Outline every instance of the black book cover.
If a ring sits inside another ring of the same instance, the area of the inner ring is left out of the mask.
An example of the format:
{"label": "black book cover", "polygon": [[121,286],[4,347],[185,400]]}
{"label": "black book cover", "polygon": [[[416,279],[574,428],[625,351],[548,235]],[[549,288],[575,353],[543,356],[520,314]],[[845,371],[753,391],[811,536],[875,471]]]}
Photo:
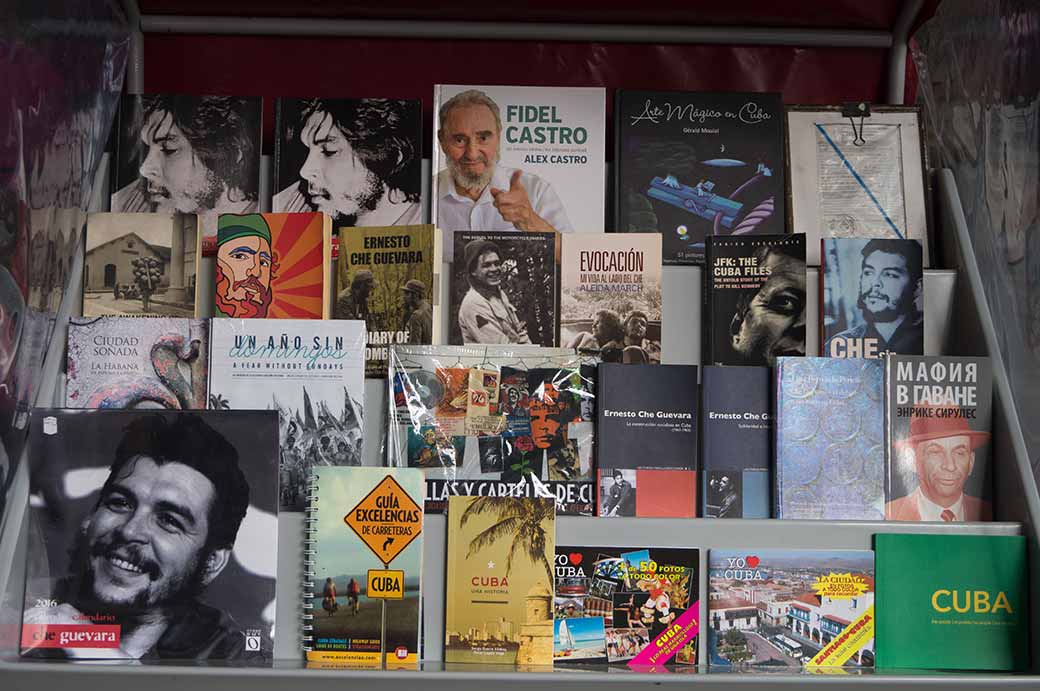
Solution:
{"label": "black book cover", "polygon": [[708,236],[706,245],[703,298],[703,364],[773,366],[777,356],[805,356],[806,271],[804,234],[737,237]]}
{"label": "black book cover", "polygon": [[703,516],[711,518],[770,518],[771,489],[770,468],[772,455],[771,370],[766,367],[731,367],[707,366],[702,369],[701,446]]}
{"label": "black book cover", "polygon": [[703,93],[618,90],[615,112],[615,162],[614,219],[616,232],[660,232],[663,237],[663,260],[665,264],[699,264],[703,260],[705,236],[712,235],[779,234],[785,232],[785,200],[783,142],[783,107],[779,93]]}
{"label": "black book cover", "polygon": [[697,426],[698,389],[696,366],[678,365],[641,365],[600,363],[597,396],[597,451],[600,516],[691,517],[696,516]]}

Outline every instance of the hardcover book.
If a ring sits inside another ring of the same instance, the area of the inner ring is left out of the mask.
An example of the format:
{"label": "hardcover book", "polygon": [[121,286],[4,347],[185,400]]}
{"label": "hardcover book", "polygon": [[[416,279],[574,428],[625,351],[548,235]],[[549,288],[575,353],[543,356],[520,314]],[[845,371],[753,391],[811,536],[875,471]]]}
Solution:
{"label": "hardcover book", "polygon": [[1030,667],[1029,573],[1026,538],[1019,536],[877,534],[875,538],[878,583],[877,668],[908,669],[1022,671]]}
{"label": "hardcover book", "polygon": [[444,662],[449,663],[519,664],[534,666],[550,666],[553,662],[553,599],[555,544],[555,508],[553,499],[510,497],[470,497],[452,496],[448,507],[447,583],[451,584],[446,597]]}
{"label": "hardcover book", "polygon": [[198,218],[195,214],[164,213],[92,213],[88,215],[84,263],[83,316],[150,316],[193,317],[196,313]]}
{"label": "hardcover book", "polygon": [[939,357],[890,355],[886,360],[886,519],[920,521],[992,521],[991,486],[992,365],[988,357]]}
{"label": "hardcover book", "polygon": [[[715,666],[785,668],[816,667],[873,667],[875,658],[875,625],[888,603],[875,602],[875,554],[869,550],[818,550],[754,549],[741,551],[713,549],[709,551],[708,598],[709,664]],[[878,560],[878,579],[882,579]]]}
{"label": "hardcover book", "polygon": [[314,467],[311,482],[311,501],[308,512],[307,548],[312,554],[305,570],[304,645],[308,662],[341,662],[352,667],[383,668],[418,668],[422,593],[423,519],[423,478],[416,469],[329,467]]}
{"label": "hardcover book", "polygon": [[822,356],[873,358],[881,357],[885,353],[923,355],[924,309],[924,289],[921,247],[918,241],[884,238],[824,238],[822,242],[821,301],[820,352]]}
{"label": "hardcover book", "polygon": [[516,233],[459,231],[454,233],[455,256],[450,291],[449,331],[451,344],[459,345],[482,344],[530,344],[554,347],[557,343],[557,258],[559,251],[559,235],[555,233],[526,232]]}
{"label": "hardcover book", "polygon": [[623,362],[627,364],[659,364],[662,359],[662,288],[661,235],[644,233],[636,234],[570,235],[563,239],[561,269],[560,342],[563,346],[599,356],[603,362]]}
{"label": "hardcover book", "polygon": [[773,432],[773,416],[771,408],[771,370],[766,367],[733,367],[707,366],[702,368],[702,396],[700,413],[703,516],[707,518],[769,518],[771,509],[771,468]]}
{"label": "hardcover book", "polygon": [[207,256],[215,254],[217,246],[217,216],[222,213],[248,214],[259,211],[262,106],[260,97],[246,97],[151,94],[123,96],[120,107],[111,201],[112,212],[148,212],[197,214],[200,220],[202,253]]}
{"label": "hardcover book", "polygon": [[437,139],[432,148],[432,219],[445,233],[445,259],[452,261],[451,231],[510,231],[604,232],[605,228],[605,92],[603,88],[436,85],[434,93],[434,132]]}
{"label": "hardcover book", "polygon": [[704,364],[773,366],[778,356],[805,356],[806,275],[804,234],[736,237],[707,236],[706,241],[703,298],[703,359]]}
{"label": "hardcover book", "polygon": [[781,234],[785,229],[785,196],[783,136],[783,109],[780,93],[703,93],[618,90],[615,108],[615,164],[617,168],[614,207],[616,232],[658,232],[663,236],[665,264],[701,263],[706,236],[715,235]]}
{"label": "hardcover book", "polygon": [[299,98],[278,98],[275,103],[274,188],[272,212],[322,212],[332,217],[335,228],[362,226],[369,227],[412,225],[422,223],[421,185],[422,181],[422,116],[420,100]]}
{"label": "hardcover book", "polygon": [[331,219],[323,213],[265,213],[261,214],[220,214],[217,240],[215,286],[215,315],[219,317],[297,319],[321,319],[329,317],[332,291],[331,256]]}
{"label": "hardcover book", "polygon": [[364,347],[365,337],[364,323],[358,321],[258,320],[212,319],[212,343],[209,385],[209,406],[213,409],[271,409],[279,412],[280,466],[280,509],[290,511],[303,511],[312,468],[318,466],[357,466],[362,464],[363,452]]}
{"label": "hardcover book", "polygon": [[782,357],[777,359],[776,376],[775,484],[776,518],[843,520],[884,520],[884,446],[883,361],[853,358]]}
{"label": "hardcover book", "polygon": [[699,553],[697,549],[661,548],[579,547],[558,545],[556,549],[555,577],[553,657],[555,663],[625,663],[634,668],[658,667],[668,664],[696,665],[697,661],[697,644],[700,631]]}
{"label": "hardcover book", "polygon": [[599,516],[675,517],[690,518],[697,516],[697,449],[698,387],[696,366],[676,365],[655,366],[602,363],[598,369],[597,404],[597,460]]}
{"label": "hardcover book", "polygon": [[277,415],[270,411],[60,410],[36,408],[32,413],[29,449],[30,481],[41,497],[29,510],[34,529],[27,550],[27,573],[21,643],[23,656],[73,659],[112,658],[139,660],[271,660],[276,600],[278,505]]}
{"label": "hardcover book", "polygon": [[441,258],[440,231],[430,224],[382,227],[340,228],[339,235],[336,298],[332,313],[333,319],[353,319],[365,321],[368,332],[365,375],[370,378],[386,378],[390,347],[395,344],[429,345],[441,342],[441,312],[439,283],[442,263]]}
{"label": "hardcover book", "polygon": [[161,407],[169,409],[207,409],[207,385],[209,370],[209,343],[210,321],[184,318],[160,317],[145,320],[125,317],[71,317],[69,324],[65,405],[69,408],[120,408]]}

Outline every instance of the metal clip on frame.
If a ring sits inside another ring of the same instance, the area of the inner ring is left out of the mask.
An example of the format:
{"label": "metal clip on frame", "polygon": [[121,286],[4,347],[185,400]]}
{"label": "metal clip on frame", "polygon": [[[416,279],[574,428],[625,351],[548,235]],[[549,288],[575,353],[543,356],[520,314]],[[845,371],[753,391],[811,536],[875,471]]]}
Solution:
{"label": "metal clip on frame", "polygon": [[[854,136],[853,143],[856,146],[863,146],[866,142],[863,136],[864,119],[871,116],[871,110],[869,102],[845,102],[842,107],[842,116],[849,119],[852,126]],[[857,116],[859,119],[858,131],[856,120]]]}

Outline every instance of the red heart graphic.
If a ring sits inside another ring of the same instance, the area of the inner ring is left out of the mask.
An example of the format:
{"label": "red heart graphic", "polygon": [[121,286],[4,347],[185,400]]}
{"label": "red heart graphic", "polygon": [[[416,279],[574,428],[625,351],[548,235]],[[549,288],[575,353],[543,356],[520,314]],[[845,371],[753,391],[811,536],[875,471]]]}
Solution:
{"label": "red heart graphic", "polygon": [[568,556],[570,563],[576,566],[580,564],[583,558],[581,553],[570,553]]}
{"label": "red heart graphic", "polygon": [[746,560],[747,564],[749,568],[753,568],[757,567],[760,562],[759,557],[755,556],[749,556]]}

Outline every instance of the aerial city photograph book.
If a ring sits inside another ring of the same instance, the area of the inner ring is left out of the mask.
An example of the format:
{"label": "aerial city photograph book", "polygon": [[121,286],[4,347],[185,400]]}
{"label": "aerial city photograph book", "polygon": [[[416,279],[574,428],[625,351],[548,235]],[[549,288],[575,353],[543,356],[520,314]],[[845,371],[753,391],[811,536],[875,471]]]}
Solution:
{"label": "aerial city photograph book", "polygon": [[804,356],[806,351],[805,323],[807,303],[806,290],[805,236],[801,234],[734,237],[707,236],[706,240],[703,297],[702,338],[703,363],[709,365],[741,365],[774,366],[777,356]]}
{"label": "aerial city photograph book", "polygon": [[779,93],[709,93],[618,90],[615,107],[615,175],[614,224],[616,232],[659,232],[663,238],[664,264],[694,264],[702,261],[706,236],[719,236],[784,233],[785,223],[785,180],[782,101]]}
{"label": "aerial city photograph book", "polygon": [[468,497],[454,496],[449,499],[446,583],[451,584],[446,593],[444,662],[452,662],[538,666],[552,666],[554,648],[553,601],[555,546],[555,508],[553,499],[510,497]]}
{"label": "aerial city photograph book", "polygon": [[323,213],[265,213],[261,214],[221,214],[218,220],[215,284],[215,316],[240,318],[321,319],[329,317],[332,287],[331,260],[331,219]]}
{"label": "aerial city photograph book", "polygon": [[445,232],[445,259],[452,262],[451,232],[461,230],[602,233],[605,229],[605,89],[597,87],[553,87],[436,85],[434,95],[431,202],[432,222]]}
{"label": "aerial city photograph book", "polygon": [[914,521],[989,521],[993,518],[992,501],[991,427],[992,417],[992,363],[987,357],[920,356],[890,355],[886,361],[886,405],[885,409],[886,453],[886,519]]}
{"label": "aerial city photograph book", "polygon": [[207,385],[209,370],[210,320],[164,317],[144,319],[128,317],[71,317],[69,323],[65,405],[70,408],[121,408],[158,407],[170,409],[207,409]]}
{"label": "aerial city photograph book", "polygon": [[886,668],[966,670],[1025,671],[1030,663],[1029,569],[1026,538],[1021,536],[929,534],[877,534],[874,539],[878,577],[877,664]]}
{"label": "aerial city photograph book", "polygon": [[367,324],[366,363],[366,378],[385,378],[390,347],[394,345],[429,345],[441,342],[441,327],[439,285],[442,264],[441,257],[440,230],[431,225],[402,225],[382,227],[339,228],[339,237],[335,301],[332,310],[332,318],[362,320]]}
{"label": "aerial city photograph book", "polygon": [[277,415],[271,411],[66,410],[37,408],[32,412],[29,467],[40,498],[29,510],[37,527],[29,541],[21,647],[23,656],[68,659],[271,661],[273,650],[277,546],[272,537],[278,533]]}
{"label": "aerial city photograph book", "polygon": [[805,357],[780,357],[776,365],[775,490],[775,519],[883,520],[885,515],[884,496],[884,362],[877,359]]}
{"label": "aerial city photograph book", "polygon": [[558,297],[557,258],[559,251],[559,235],[551,232],[478,232],[456,231],[454,235],[455,257],[450,287],[449,342],[454,345],[487,344],[530,344],[549,347],[557,345],[557,309]]}
{"label": "aerial city photograph book", "polygon": [[412,225],[423,223],[421,197],[422,175],[422,112],[420,100],[320,98],[278,98],[275,103],[274,178],[272,212],[324,212],[332,218],[334,228]]}
{"label": "aerial city photograph book", "polygon": [[706,366],[702,368],[702,395],[700,419],[703,514],[705,518],[770,518],[772,485],[770,468],[772,459],[773,425],[771,398],[771,370],[767,367],[738,367]]}
{"label": "aerial city photograph book", "polygon": [[312,468],[318,466],[358,466],[362,464],[365,330],[361,321],[214,319],[212,323],[212,342],[209,385],[209,407],[217,410],[270,409],[279,412],[280,452],[280,509],[287,511],[303,511]]}
{"label": "aerial city photograph book", "polygon": [[260,97],[249,97],[149,94],[125,94],[121,100],[117,127],[115,159],[112,164],[111,212],[145,212],[198,214],[202,234],[201,247],[204,257],[217,254],[217,216],[222,213],[248,214],[259,211],[262,106]]}
{"label": "aerial city photograph book", "polygon": [[914,240],[846,238],[823,238],[822,243],[820,352],[824,357],[846,357],[877,358],[886,353],[923,355],[924,313],[924,284],[920,243]]}
{"label": "aerial city photograph book", "polygon": [[587,547],[556,545],[553,654],[554,663],[625,663],[634,668],[661,667],[666,664],[695,665],[697,661],[697,644],[700,631],[699,554],[698,549],[664,548]]}
{"label": "aerial city photograph book", "polygon": [[193,214],[163,213],[90,213],[87,222],[83,291],[83,316],[154,316],[193,317],[196,312],[198,217]]}
{"label": "aerial city photograph book", "polygon": [[308,511],[307,549],[313,553],[306,568],[303,617],[304,645],[308,662],[340,662],[355,668],[417,668],[419,663],[419,643],[422,594],[423,520],[423,477],[414,469],[332,467],[314,467],[311,479],[311,500]]}
{"label": "aerial city photograph book", "polygon": [[628,365],[616,363],[603,363],[598,366],[596,443],[599,516],[623,516],[692,518],[697,516],[698,445],[697,440],[698,404],[697,367],[686,365]]}
{"label": "aerial city photograph book", "polygon": [[620,362],[635,364],[660,364],[662,357],[662,285],[661,236],[656,234],[632,234],[571,235],[563,238],[561,266],[560,343],[563,347],[576,348],[579,352],[598,355],[603,362]]}
{"label": "aerial city photograph book", "polygon": [[775,549],[711,549],[708,558],[709,597],[708,601],[709,665],[717,666],[779,668],[824,667],[873,667],[875,655],[875,622],[880,608],[890,606],[879,601],[875,607],[875,555],[871,550]]}

